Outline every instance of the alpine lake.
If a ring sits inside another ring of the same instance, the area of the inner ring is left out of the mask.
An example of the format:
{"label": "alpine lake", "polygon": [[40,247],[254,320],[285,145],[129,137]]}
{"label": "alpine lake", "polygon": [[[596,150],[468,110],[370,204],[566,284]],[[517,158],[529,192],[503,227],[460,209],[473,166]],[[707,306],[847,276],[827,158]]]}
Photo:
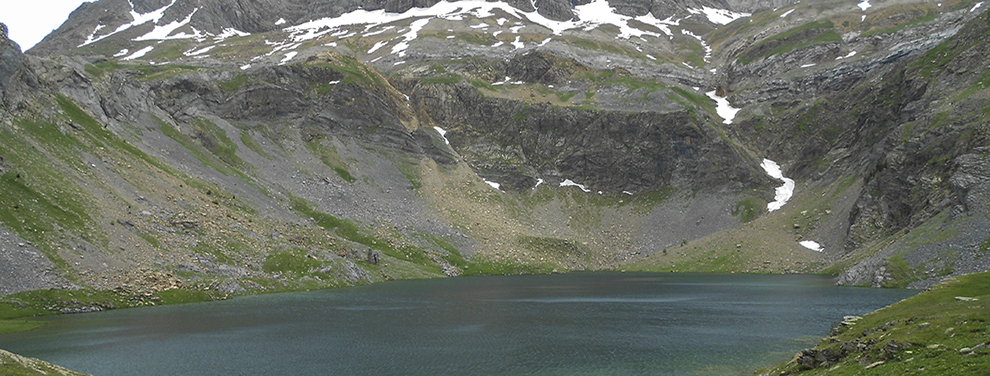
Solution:
{"label": "alpine lake", "polygon": [[837,287],[829,277],[804,275],[750,275],[603,273],[573,273],[549,275],[474,277],[400,281],[341,289],[237,297],[232,300],[46,317],[49,325],[30,332],[0,335],[0,348],[98,376],[127,375],[744,375],[791,358],[797,352],[814,344],[845,316],[864,314],[913,295],[918,291]]}

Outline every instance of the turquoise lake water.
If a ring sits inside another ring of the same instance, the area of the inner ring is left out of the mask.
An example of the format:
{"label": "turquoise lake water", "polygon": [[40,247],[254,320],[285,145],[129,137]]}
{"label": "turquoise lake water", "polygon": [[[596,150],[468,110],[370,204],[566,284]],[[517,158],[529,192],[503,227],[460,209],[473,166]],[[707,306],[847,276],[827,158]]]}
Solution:
{"label": "turquoise lake water", "polygon": [[242,297],[226,301],[146,308],[44,318],[52,324],[32,332],[0,335],[0,348],[99,376],[124,375],[742,375],[791,358],[799,350],[812,346],[846,315],[860,315],[910,296],[918,291],[835,287],[829,278],[816,276],[595,273],[575,273],[554,275],[457,278],[391,282],[347,289]]}

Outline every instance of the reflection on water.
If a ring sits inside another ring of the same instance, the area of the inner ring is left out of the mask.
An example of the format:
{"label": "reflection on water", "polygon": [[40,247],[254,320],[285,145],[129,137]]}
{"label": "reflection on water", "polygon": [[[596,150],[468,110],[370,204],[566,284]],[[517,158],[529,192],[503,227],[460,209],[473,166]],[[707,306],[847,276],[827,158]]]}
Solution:
{"label": "reflection on water", "polygon": [[396,282],[338,290],[245,297],[227,301],[55,317],[49,326],[33,332],[0,336],[0,348],[97,375],[274,375],[279,374],[312,375],[345,374],[386,375],[488,374],[515,375],[704,375],[747,374],[758,368],[789,359],[796,351],[811,345],[845,315],[859,315],[912,295],[914,291],[833,287],[824,277],[675,274],[572,273],[563,275],[461,278]]}

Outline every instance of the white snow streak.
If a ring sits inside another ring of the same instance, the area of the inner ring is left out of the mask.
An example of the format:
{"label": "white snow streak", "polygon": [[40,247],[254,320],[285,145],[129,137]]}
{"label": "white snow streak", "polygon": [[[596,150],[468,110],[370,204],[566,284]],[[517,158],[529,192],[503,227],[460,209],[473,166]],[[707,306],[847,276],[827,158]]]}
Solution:
{"label": "white snow streak", "polygon": [[981,2],[978,2],[980,3],[975,4],[973,8],[971,8],[970,12],[976,11],[979,8],[985,3]]}
{"label": "white snow streak", "polygon": [[500,183],[489,181],[485,179],[482,179],[484,182],[493,188],[500,191],[501,193],[500,184]]}
{"label": "white snow streak", "polygon": [[[373,36],[381,34],[389,30],[394,29],[394,26],[387,26],[377,31],[363,34],[363,37]],[[375,26],[369,26],[369,29],[373,27]]]}
{"label": "white snow streak", "polygon": [[520,36],[516,36],[515,40],[509,44],[513,45],[516,49],[521,49],[525,47],[525,43],[520,41]]}
{"label": "white snow streak", "polygon": [[447,132],[445,130],[438,126],[434,126],[434,128],[440,135],[443,140],[444,140],[445,144],[449,145],[450,144],[448,140],[445,136]]}
{"label": "white snow streak", "polygon": [[818,243],[814,241],[806,240],[807,241],[803,241],[799,242],[800,245],[806,248],[814,251],[821,252],[824,250],[823,246]]}
{"label": "white snow streak", "polygon": [[780,18],[784,18],[790,14],[795,11],[795,9],[791,9],[781,15]]}
{"label": "white snow streak", "polygon": [[805,64],[800,66],[801,68],[805,68],[812,67],[816,65],[815,63],[808,63],[810,64]]}
{"label": "white snow streak", "polygon": [[114,57],[120,57],[125,55],[130,51],[127,49],[123,49],[117,53],[112,56]]}
{"label": "white snow streak", "polygon": [[701,9],[688,9],[688,12],[694,14],[704,14],[710,22],[722,25],[728,24],[737,19],[751,16],[751,13],[738,13],[727,10],[712,8],[706,6]]}
{"label": "white snow streak", "polygon": [[150,32],[140,37],[134,39],[134,41],[162,40],[175,39],[185,39],[202,38],[202,35],[191,35],[183,33],[174,36],[170,36],[174,31],[184,26],[189,24],[193,15],[197,12],[199,8],[195,8],[193,12],[188,15],[184,20],[177,20],[165,25],[160,26],[156,24],[155,28]]}
{"label": "white snow streak", "polygon": [[111,33],[103,35],[94,39],[95,33],[104,27],[104,25],[98,25],[92,34],[87,39],[87,41],[77,47],[82,47],[96,42],[133,27],[142,25],[150,21],[156,24],[163,16],[166,10],[176,3],[174,0],[169,4],[157,10],[144,14],[137,13],[134,9],[133,4],[128,1],[131,6],[130,14],[133,20],[132,22],[121,25]]}
{"label": "white snow streak", "polygon": [[287,21],[283,18],[279,18],[275,23],[276,26],[281,25],[287,23]]}
{"label": "white snow streak", "polygon": [[[536,12],[524,12],[504,2],[489,2],[482,0],[466,0],[455,2],[439,2],[429,8],[413,8],[403,13],[389,13],[382,10],[369,11],[360,9],[332,18],[325,18],[286,28],[294,42],[300,42],[339,32],[339,28],[351,25],[365,25],[376,26],[407,19],[420,18],[411,25],[411,31],[403,36],[405,40],[392,51],[400,54],[408,47],[408,43],[416,38],[417,34],[431,19],[459,20],[468,15],[481,19],[494,16],[493,10],[497,9],[520,20],[527,20],[548,29],[557,36],[567,30],[577,29],[590,30],[602,25],[610,24],[617,26],[620,30],[619,38],[641,37],[647,35],[659,37],[659,33],[645,31],[629,26],[629,21],[634,20],[654,26],[671,36],[669,25],[679,25],[669,17],[663,21],[650,14],[644,16],[632,17],[617,14],[606,0],[593,0],[591,3],[574,7],[574,11],[580,21],[556,21],[548,19]],[[740,14],[708,8],[713,15]],[[523,27],[517,21],[515,26],[509,28],[512,33],[518,33]],[[500,17],[496,22],[502,27],[508,20]],[[478,24],[471,27],[488,28],[489,24]]]}
{"label": "white snow streak", "polygon": [[284,53],[284,58],[280,61],[279,65],[281,65],[285,64],[295,57],[298,53],[297,51],[292,51],[285,54]]}
{"label": "white snow streak", "polygon": [[860,3],[856,5],[860,8],[861,8],[861,10],[865,12],[868,8],[872,7],[868,0],[865,0]]}
{"label": "white snow streak", "polygon": [[845,56],[838,57],[834,60],[839,60],[843,59],[850,58],[856,55],[858,53],[855,51],[851,51]]}
{"label": "white snow streak", "polygon": [[741,109],[732,107],[728,100],[726,98],[717,96],[715,90],[708,92],[707,91],[706,95],[715,101],[717,105],[716,110],[718,115],[724,119],[722,124],[731,124],[735,116]]}
{"label": "white snow streak", "polygon": [[763,159],[761,166],[766,172],[767,174],[776,179],[784,181],[784,185],[780,186],[775,189],[775,201],[767,204],[767,208],[770,212],[778,210],[784,206],[791,197],[795,188],[795,184],[794,180],[784,177],[780,167],[776,162],[768,159]]}
{"label": "white snow streak", "polygon": [[212,45],[198,50],[192,50],[182,53],[186,56],[194,56],[202,54],[207,52],[211,50],[216,47],[216,45]]}
{"label": "white snow streak", "polygon": [[566,179],[558,185],[561,187],[573,186],[577,187],[586,193],[590,193],[591,191],[592,190],[588,189],[583,185],[574,182],[569,179]]}
{"label": "white snow streak", "polygon": [[120,60],[132,60],[140,58],[146,55],[146,54],[154,49],[154,46],[147,46]]}
{"label": "white snow streak", "polygon": [[367,51],[367,54],[371,54],[373,53],[382,47],[388,44],[390,42],[387,40],[383,40],[385,41],[380,41],[375,44],[372,48]]}

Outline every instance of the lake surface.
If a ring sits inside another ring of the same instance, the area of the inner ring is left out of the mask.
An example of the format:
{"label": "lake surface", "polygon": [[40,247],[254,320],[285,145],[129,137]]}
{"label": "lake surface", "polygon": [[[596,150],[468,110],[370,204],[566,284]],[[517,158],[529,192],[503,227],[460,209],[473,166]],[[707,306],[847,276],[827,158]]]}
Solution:
{"label": "lake surface", "polygon": [[0,348],[96,375],[659,375],[719,375],[748,374],[759,368],[790,359],[798,350],[812,346],[846,315],[860,315],[910,296],[918,291],[835,287],[829,278],[814,276],[594,273],[575,273],[555,275],[459,278],[393,282],[356,288],[244,297],[226,301],[124,310],[45,318],[52,324],[35,331],[0,336]]}

